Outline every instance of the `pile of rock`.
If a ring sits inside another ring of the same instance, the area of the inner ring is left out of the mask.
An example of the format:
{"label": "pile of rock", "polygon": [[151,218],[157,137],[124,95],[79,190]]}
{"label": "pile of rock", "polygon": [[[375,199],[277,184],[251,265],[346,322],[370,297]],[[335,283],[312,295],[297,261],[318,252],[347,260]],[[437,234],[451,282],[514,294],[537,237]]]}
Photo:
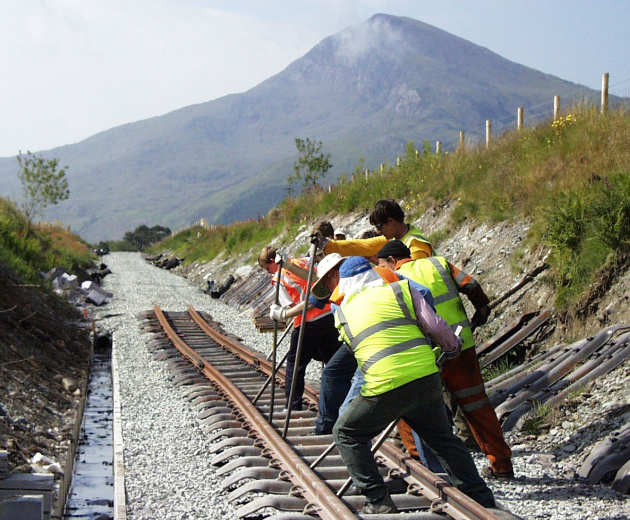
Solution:
{"label": "pile of rock", "polygon": [[106,304],[113,295],[100,287],[100,281],[112,271],[106,265],[102,263],[97,267],[85,271],[81,271],[77,274],[69,274],[61,267],[54,268],[47,273],[40,273],[43,278],[49,281],[55,293],[63,297],[69,302],[79,308],[86,308],[89,304],[99,306]]}

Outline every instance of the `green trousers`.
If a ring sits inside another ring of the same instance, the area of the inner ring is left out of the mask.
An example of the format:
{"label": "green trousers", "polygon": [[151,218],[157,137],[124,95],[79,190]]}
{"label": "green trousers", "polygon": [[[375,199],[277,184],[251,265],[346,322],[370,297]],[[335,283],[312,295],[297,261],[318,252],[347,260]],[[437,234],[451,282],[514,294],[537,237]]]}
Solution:
{"label": "green trousers", "polygon": [[461,440],[455,436],[450,425],[441,392],[441,382],[438,374],[432,374],[380,395],[371,397],[357,396],[336,422],[333,431],[335,442],[355,484],[371,503],[377,501],[384,497],[386,488],[371,451],[371,440],[387,427],[393,421],[403,417],[409,424],[436,454],[456,487],[483,506],[488,507],[495,507],[493,494],[479,475],[471,455]]}

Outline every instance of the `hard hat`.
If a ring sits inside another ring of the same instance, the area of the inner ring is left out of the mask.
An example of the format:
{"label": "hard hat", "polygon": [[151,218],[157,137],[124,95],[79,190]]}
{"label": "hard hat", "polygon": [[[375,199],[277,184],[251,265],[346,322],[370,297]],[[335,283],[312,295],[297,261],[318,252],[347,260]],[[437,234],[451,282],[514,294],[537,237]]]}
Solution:
{"label": "hard hat", "polygon": [[312,287],[311,291],[316,298],[321,299],[326,299],[330,296],[330,292],[321,282],[325,275],[346,259],[337,253],[332,253],[327,255],[321,260],[317,266],[317,275],[318,279]]}

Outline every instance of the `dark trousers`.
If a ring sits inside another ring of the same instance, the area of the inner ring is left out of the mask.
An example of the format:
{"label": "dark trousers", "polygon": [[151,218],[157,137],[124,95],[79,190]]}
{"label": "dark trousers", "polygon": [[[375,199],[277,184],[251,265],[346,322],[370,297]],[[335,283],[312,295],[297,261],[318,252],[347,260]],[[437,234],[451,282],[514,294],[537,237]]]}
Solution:
{"label": "dark trousers", "polygon": [[292,410],[302,410],[302,398],[304,391],[304,378],[307,365],[313,359],[320,361],[327,362],[337,350],[339,346],[338,332],[334,325],[334,317],[330,314],[314,321],[305,323],[294,329],[291,335],[291,341],[287,359],[285,393],[288,407],[289,396],[295,365],[300,328],[305,327],[302,342],[302,348],[293,398]]}
{"label": "dark trousers", "polygon": [[322,374],[319,398],[319,407],[318,414],[315,425],[315,431],[319,434],[327,434],[332,432],[332,429],[338,417],[339,409],[345,398],[350,387],[352,377],[357,367],[357,363],[353,353],[342,343],[335,353],[326,364]]}
{"label": "dark trousers", "polygon": [[354,483],[371,502],[377,501],[385,496],[386,488],[371,451],[371,439],[380,433],[391,422],[400,418],[404,418],[436,454],[449,474],[454,485],[462,491],[485,507],[495,507],[493,494],[479,475],[473,460],[465,445],[453,433],[441,394],[440,375],[432,374],[380,395],[371,397],[358,396],[343,413],[334,426],[333,433],[337,447],[353,479]]}

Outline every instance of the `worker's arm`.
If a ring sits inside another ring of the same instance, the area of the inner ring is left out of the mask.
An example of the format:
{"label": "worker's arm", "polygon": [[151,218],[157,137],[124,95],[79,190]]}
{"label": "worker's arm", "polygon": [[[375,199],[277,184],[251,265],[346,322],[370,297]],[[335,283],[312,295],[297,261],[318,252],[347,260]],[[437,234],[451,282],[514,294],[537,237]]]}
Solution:
{"label": "worker's arm", "polygon": [[486,323],[490,314],[491,310],[489,305],[490,301],[477,280],[473,278],[468,274],[449,263],[450,272],[455,282],[458,291],[466,295],[474,307],[476,312],[471,320],[471,325],[473,329]]}
{"label": "worker's arm", "polygon": [[430,337],[436,345],[439,345],[449,358],[457,356],[461,350],[461,341],[453,332],[447,323],[441,317],[436,314],[420,292],[410,287],[410,291],[418,325],[421,330],[425,335]]}
{"label": "worker's arm", "polygon": [[324,246],[324,253],[328,254],[333,253],[338,253],[342,256],[369,256],[376,255],[378,252],[388,241],[386,237],[381,235],[381,236],[364,239],[344,240],[328,240]]}
{"label": "worker's arm", "polygon": [[410,244],[409,247],[411,255],[411,259],[414,260],[425,258],[432,256],[432,248],[430,244],[416,239],[413,239]]}

